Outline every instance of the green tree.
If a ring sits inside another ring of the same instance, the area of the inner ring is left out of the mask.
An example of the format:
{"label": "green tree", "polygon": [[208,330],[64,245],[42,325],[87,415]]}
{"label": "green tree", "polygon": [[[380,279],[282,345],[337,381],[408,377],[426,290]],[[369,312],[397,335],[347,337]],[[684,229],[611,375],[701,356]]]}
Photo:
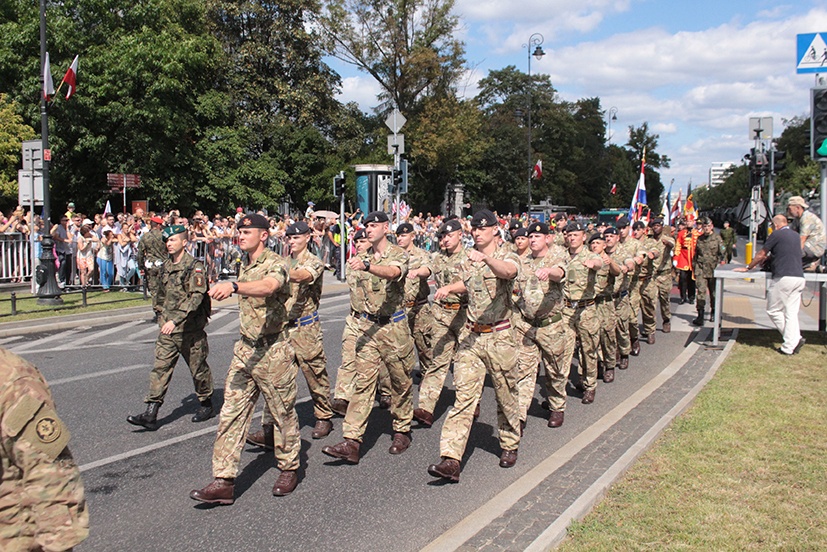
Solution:
{"label": "green tree", "polygon": [[21,163],[22,141],[34,139],[36,133],[32,127],[24,123],[22,116],[18,112],[18,106],[4,94],[0,93],[0,205],[5,208],[16,204],[18,191],[17,180],[17,172]]}

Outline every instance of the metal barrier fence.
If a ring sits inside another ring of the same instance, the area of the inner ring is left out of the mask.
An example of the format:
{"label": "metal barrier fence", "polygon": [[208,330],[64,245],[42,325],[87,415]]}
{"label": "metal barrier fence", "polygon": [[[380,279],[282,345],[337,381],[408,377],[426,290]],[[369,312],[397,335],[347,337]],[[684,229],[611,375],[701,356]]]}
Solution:
{"label": "metal barrier fence", "polygon": [[20,233],[5,233],[0,235],[0,283],[7,283],[15,281],[21,281],[30,279],[32,275],[31,244],[28,240],[28,236]]}

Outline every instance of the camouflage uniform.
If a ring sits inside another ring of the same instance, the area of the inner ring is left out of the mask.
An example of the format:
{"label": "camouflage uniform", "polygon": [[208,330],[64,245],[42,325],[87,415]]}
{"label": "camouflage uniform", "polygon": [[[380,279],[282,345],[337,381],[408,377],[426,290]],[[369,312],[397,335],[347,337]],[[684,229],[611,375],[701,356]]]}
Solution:
{"label": "camouflage uniform", "polygon": [[[635,270],[615,277],[612,295],[614,301],[616,320],[616,341],[618,354],[627,356],[631,353],[630,322],[633,316],[629,297],[629,290]],[[637,252],[635,245],[635,240],[628,240],[623,243],[618,243],[614,252],[609,255],[616,263],[622,266],[633,260]]]}
{"label": "camouflage uniform", "polygon": [[57,415],[49,388],[39,371],[27,361],[5,350],[0,348],[0,476],[0,550],[9,551],[50,550],[68,550],[80,543],[88,537],[88,514],[79,470],[67,446],[71,434]]}
{"label": "camouflage uniform", "polygon": [[381,365],[386,364],[390,376],[392,425],[394,433],[409,433],[413,414],[411,373],[414,365],[413,341],[408,325],[404,321],[406,317],[404,309],[405,284],[408,268],[408,255],[403,249],[389,242],[380,258],[376,259],[372,247],[359,257],[377,266],[391,266],[399,268],[401,272],[399,277],[391,281],[363,272],[357,283],[365,297],[364,310],[357,315],[355,352],[356,356],[353,383],[353,392],[343,424],[343,434],[344,438],[361,442],[373,404]]}
{"label": "camouflage uniform", "polygon": [[725,248],[725,258],[727,263],[731,263],[733,255],[734,248],[737,242],[737,235],[734,228],[730,227],[721,229],[720,234],[719,233]]}
{"label": "camouflage uniform", "polygon": [[648,335],[654,333],[656,329],[656,320],[655,299],[659,302],[662,322],[671,323],[670,298],[673,285],[672,272],[672,250],[676,244],[674,238],[665,235],[666,226],[658,239],[651,240],[657,253],[652,262],[652,278],[647,286],[647,291],[651,286],[651,292],[645,296],[651,295],[653,299],[651,303],[645,299],[642,304],[644,332]]}
{"label": "camouflage uniform", "polygon": [[[647,336],[655,332],[655,302],[657,298],[657,285],[655,281],[657,263],[659,263],[661,252],[655,240],[649,237],[644,236],[640,241],[644,255],[644,259],[640,267],[637,290],[638,294],[638,303],[639,309],[642,315],[643,329],[643,333]],[[649,258],[648,253],[655,253],[653,260]],[[633,298],[633,309],[635,302]],[[637,315],[635,320],[637,324]]]}
{"label": "camouflage uniform", "polygon": [[284,258],[266,248],[253,263],[242,264],[238,281],[245,282],[273,278],[279,282],[280,288],[273,294],[266,297],[239,296],[241,340],[235,343],[233,356],[225,384],[225,395],[213,455],[213,475],[217,478],[235,478],[244,441],[259,394],[263,394],[267,406],[274,415],[274,452],[278,467],[282,471],[299,469],[299,453],[301,445],[298,417],[295,410],[297,365],[293,348],[284,331],[287,320],[285,305],[289,297],[289,285],[288,266]]}
{"label": "camouflage uniform", "polygon": [[720,236],[714,233],[709,235],[703,234],[698,237],[693,258],[693,269],[696,282],[696,303],[698,315],[702,318],[705,308],[707,291],[708,289],[713,313],[715,306],[715,287],[714,270],[723,258],[724,252],[724,246]]}
{"label": "camouflage uniform", "polygon": [[[638,323],[640,315],[640,275],[641,265],[636,263],[634,270],[629,272],[629,306],[630,310],[628,322],[628,328],[631,344],[639,340],[639,328]],[[637,240],[633,236],[629,236],[619,247],[625,246],[627,252],[636,258],[645,257],[646,252],[641,241]]]}
{"label": "camouflage uniform", "polygon": [[[586,391],[594,390],[597,384],[597,351],[599,344],[600,322],[595,302],[596,271],[586,267],[583,263],[593,259],[601,260],[585,246],[578,254],[571,256],[566,268],[566,278],[564,288],[565,305],[563,311],[564,322],[569,328],[572,335],[580,340],[581,348],[581,357],[586,365],[581,368],[583,375],[583,386]],[[569,366],[574,355],[575,339],[571,338],[566,342],[565,365]]]}
{"label": "camouflage uniform", "polygon": [[[434,303],[430,310],[433,316],[431,341],[432,345],[432,359],[429,368],[423,371],[419,389],[419,408],[433,413],[444,385],[445,379],[459,343],[459,337],[467,319],[467,300],[465,296],[459,297],[453,295],[448,298]],[[467,260],[465,249],[461,248],[450,256],[441,251],[432,255],[432,271],[437,289],[461,280],[461,268]]]}
{"label": "camouflage uniform", "polygon": [[[460,343],[454,363],[454,383],[456,390],[455,401],[448,413],[442,429],[440,446],[441,456],[461,461],[473,421],[473,413],[482,393],[487,369],[492,379],[497,403],[499,434],[499,443],[504,452],[518,449],[520,438],[520,410],[517,384],[519,377],[516,361],[516,340],[511,326],[513,281],[497,278],[484,262],[474,263],[467,258],[459,270],[468,294],[467,323],[460,335]],[[499,247],[491,257],[513,263],[519,269],[520,261],[516,254]]]}
{"label": "camouflage uniform", "polygon": [[595,273],[595,282],[594,291],[596,302],[595,309],[597,313],[600,325],[597,354],[599,362],[603,364],[603,369],[613,369],[616,362],[617,352],[617,342],[616,333],[618,322],[614,302],[612,295],[616,277],[609,273],[609,266],[604,262],[604,266]]}
{"label": "camouflage uniform", "polygon": [[137,255],[136,260],[139,268],[145,272],[146,284],[152,299],[152,306],[153,310],[156,314],[160,314],[163,302],[159,299],[158,295],[161,284],[161,274],[164,261],[168,258],[168,254],[160,228],[156,228],[151,230],[142,236],[137,245]]}
{"label": "camouflage uniform", "polygon": [[[317,420],[329,420],[333,415],[330,404],[330,387],[321,328],[318,315],[318,310],[322,289],[322,280],[324,265],[318,257],[306,249],[295,259],[287,258],[290,270],[306,270],[314,279],[308,283],[290,282],[290,296],[285,306],[288,320],[287,329],[287,336],[295,352],[298,365],[303,373],[307,383],[309,391],[314,403],[314,415]],[[262,419],[262,425],[274,424],[273,414],[265,407]]]}
{"label": "camouflage uniform", "polygon": [[[432,356],[432,317],[428,299],[430,292],[430,287],[428,283],[428,278],[419,278],[413,279],[405,278],[405,307],[409,326],[417,351],[421,373],[431,372]],[[409,252],[408,267],[409,271],[415,270],[422,267],[428,267],[430,271],[431,256],[424,250],[414,246]]]}
{"label": "camouflage uniform", "polygon": [[563,411],[565,407],[565,388],[570,366],[565,363],[566,343],[575,339],[573,334],[563,320],[563,283],[548,280],[540,281],[535,272],[543,268],[561,268],[564,272],[568,261],[568,254],[564,248],[553,245],[543,257],[536,258],[530,255],[521,259],[521,265],[514,289],[515,303],[520,315],[514,317],[518,347],[518,390],[521,418],[524,422],[534,394],[539,361],[542,357],[545,368],[545,385],[552,411]]}
{"label": "camouflage uniform", "polygon": [[155,360],[153,369],[150,374],[150,390],[144,402],[162,404],[179,357],[183,357],[190,369],[199,402],[203,403],[211,398],[213,391],[213,382],[210,368],[206,362],[209,351],[207,335],[204,329],[210,314],[210,300],[207,295],[208,287],[203,263],[194,258],[184,250],[180,262],[174,263],[168,258],[164,263],[161,273],[161,284],[157,294],[161,301],[162,310],[159,319],[159,327],[170,321],[176,324],[171,334],[159,333],[155,346]]}

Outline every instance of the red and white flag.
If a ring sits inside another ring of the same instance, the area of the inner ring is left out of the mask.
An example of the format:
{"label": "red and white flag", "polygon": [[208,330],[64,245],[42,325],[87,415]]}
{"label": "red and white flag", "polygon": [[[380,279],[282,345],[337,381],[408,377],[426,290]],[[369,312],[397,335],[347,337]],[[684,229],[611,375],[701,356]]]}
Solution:
{"label": "red and white flag", "polygon": [[78,62],[79,56],[76,55],[72,63],[64,76],[59,89],[64,83],[68,85],[68,87],[65,98],[68,100],[76,92],[76,83],[78,68]]}
{"label": "red and white flag", "polygon": [[50,61],[49,54],[50,53],[46,52],[44,61],[43,70],[43,95],[48,102],[55,93],[50,66]]}
{"label": "red and white flag", "polygon": [[538,160],[533,169],[532,175],[532,179],[538,179],[542,178],[542,161]]}
{"label": "red and white flag", "polygon": [[610,192],[611,195],[615,195],[617,191],[617,184],[615,183],[613,183]]}

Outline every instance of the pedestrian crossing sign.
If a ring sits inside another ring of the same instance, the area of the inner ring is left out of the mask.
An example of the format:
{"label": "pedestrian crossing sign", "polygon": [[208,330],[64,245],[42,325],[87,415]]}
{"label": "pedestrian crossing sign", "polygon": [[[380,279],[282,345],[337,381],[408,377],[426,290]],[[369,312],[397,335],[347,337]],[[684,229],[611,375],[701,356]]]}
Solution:
{"label": "pedestrian crossing sign", "polygon": [[827,73],[827,43],[825,39],[827,32],[819,33],[801,34],[797,35],[797,65],[796,69],[798,74],[813,73]]}

